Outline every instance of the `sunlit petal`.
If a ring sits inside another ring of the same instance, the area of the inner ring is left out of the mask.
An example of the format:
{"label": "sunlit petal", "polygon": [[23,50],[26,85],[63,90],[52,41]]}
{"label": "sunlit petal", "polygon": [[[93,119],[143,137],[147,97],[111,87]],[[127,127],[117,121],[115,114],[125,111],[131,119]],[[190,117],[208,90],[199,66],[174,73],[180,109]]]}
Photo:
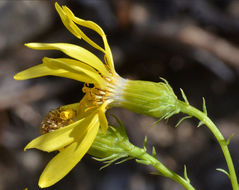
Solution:
{"label": "sunlit petal", "polygon": [[95,122],[97,118],[97,114],[87,117],[75,122],[67,126],[51,132],[44,134],[33,140],[25,147],[25,150],[29,149],[34,148],[44,151],[51,152],[57,150],[59,150],[68,145],[74,141],[78,141],[83,138],[88,129],[90,128],[92,123],[96,123]]}
{"label": "sunlit petal", "polygon": [[57,10],[61,18],[63,23],[68,30],[74,35],[78,38],[80,39],[82,38],[88,43],[97,49],[103,52],[104,54],[105,52],[106,51],[94,42],[88,37],[86,36],[82,30],[78,27],[77,26],[67,14],[67,12],[63,11],[65,10],[61,8],[58,4],[59,3],[55,3],[56,10]]}
{"label": "sunlit petal", "polygon": [[89,65],[99,71],[102,75],[107,76],[109,75],[109,73],[105,67],[105,66],[101,61],[99,58],[89,51],[84,48],[81,47],[76,45],[65,43],[27,43],[26,46],[33,49],[44,50],[59,50],[69,56],[85,63]]}
{"label": "sunlit petal", "polygon": [[[80,81],[87,83],[96,83],[100,85],[103,88],[105,83],[104,80],[98,72],[94,69],[88,65],[76,60],[65,58],[59,58],[55,59],[51,58],[44,58],[42,62],[50,67],[54,67],[63,69],[74,74],[79,75],[79,79]],[[85,79],[88,79],[86,82]],[[80,79],[82,78],[82,80],[81,81]]]}
{"label": "sunlit petal", "polygon": [[45,151],[50,152],[57,150],[58,150],[73,142],[74,140],[74,138],[71,134],[74,127],[79,126],[82,128],[86,127],[88,126],[82,125],[78,125],[83,121],[77,121],[70,125],[59,129],[52,132],[47,133],[36,138],[29,143],[27,145],[24,149],[25,150],[29,149],[34,148]]}
{"label": "sunlit petal", "polygon": [[[75,16],[70,9],[65,6],[63,6],[63,9],[67,15],[69,17],[76,23],[82,26],[86,27],[95,31],[101,36],[104,44],[106,58],[107,62],[106,62],[112,72],[115,72],[114,66],[112,53],[110,48],[105,34],[101,27],[95,23],[94,22],[81,19]],[[83,39],[85,40],[91,45],[96,48],[98,49],[98,48],[94,46],[94,44],[88,41],[86,40],[88,39]],[[56,2],[56,6],[58,5]]]}
{"label": "sunlit petal", "polygon": [[101,27],[95,23],[94,22],[82,19],[79,18],[75,16],[73,12],[67,7],[66,6],[62,6],[63,10],[64,10],[66,15],[76,23],[80,25],[88,28],[95,31],[96,32],[102,37],[103,36],[105,36],[105,34]]}
{"label": "sunlit petal", "polygon": [[70,172],[70,171],[82,158],[86,153],[92,144],[95,138],[99,128],[99,123],[98,118],[94,118],[96,119],[90,124],[90,127],[83,139],[81,141],[77,141],[73,143],[64,149],[59,153],[48,163],[41,176],[39,180],[39,186],[43,188],[48,187],[54,184],[60,180],[66,175]]}
{"label": "sunlit petal", "polygon": [[77,30],[79,30],[75,25],[74,27],[74,23],[67,17],[62,9],[58,4],[56,1],[55,6],[55,7],[62,21],[62,22],[67,29],[74,35],[78,38],[81,39],[82,37],[79,31]]}
{"label": "sunlit petal", "polygon": [[102,129],[104,132],[105,134],[108,128],[108,122],[106,117],[105,114],[106,109],[105,108],[107,104],[105,103],[101,105],[98,110],[100,125]]}
{"label": "sunlit petal", "polygon": [[50,75],[58,76],[62,75],[66,73],[66,71],[61,69],[55,70],[52,69],[43,64],[38,64],[40,65],[37,65],[22,71],[16,74],[14,77],[15,80],[24,80],[34,78]]}
{"label": "sunlit petal", "polygon": [[94,78],[91,76],[84,74],[83,72],[79,74],[78,72],[73,72],[68,70],[68,71],[59,67],[51,66],[50,66],[46,64],[40,64],[20,72],[15,75],[14,78],[16,80],[23,80],[35,78],[45,76],[56,76],[73,79],[79,81],[87,83],[96,83],[100,85],[98,86],[103,86],[104,84],[99,76],[97,76]]}

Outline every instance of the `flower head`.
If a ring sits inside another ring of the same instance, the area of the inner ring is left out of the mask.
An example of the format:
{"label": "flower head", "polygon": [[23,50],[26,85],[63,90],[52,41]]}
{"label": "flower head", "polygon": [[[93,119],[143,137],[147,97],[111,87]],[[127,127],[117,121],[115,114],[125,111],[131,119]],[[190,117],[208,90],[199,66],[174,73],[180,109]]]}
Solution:
{"label": "flower head", "polygon": [[[93,22],[77,18],[66,6],[60,7],[56,2],[55,6],[64,24],[69,31],[78,38],[84,40],[97,49],[104,53],[104,63],[96,56],[86,49],[76,45],[64,43],[30,43],[26,44],[27,47],[40,50],[60,50],[71,58],[50,58],[46,57],[42,59],[42,64],[30,68],[19,73],[13,77],[17,80],[22,80],[49,75],[64,77],[80,81],[85,83],[83,90],[85,94],[84,98],[78,103],[61,107],[48,113],[41,126],[41,131],[43,135],[35,139],[28,144],[24,149],[36,148],[45,151],[50,152],[58,150],[59,152],[48,164],[40,177],[39,184],[40,187],[47,187],[52,185],[62,178],[77,164],[88,150],[93,142],[100,126],[105,133],[109,125],[108,124],[105,114],[106,109],[114,104],[117,104],[117,99],[119,98],[122,84],[125,80],[118,76],[114,68],[112,54],[107,41],[105,33],[98,25]],[[104,44],[104,48],[99,46],[83,33],[83,32],[76,24],[93,30],[101,36]]]}
{"label": "flower head", "polygon": [[[17,80],[22,80],[39,77],[50,75],[68,78],[80,81],[85,83],[83,91],[91,102],[92,106],[100,107],[99,111],[101,116],[103,116],[102,112],[111,104],[115,103],[120,94],[121,87],[125,81],[117,74],[115,70],[111,51],[109,47],[105,33],[97,24],[91,21],[87,21],[76,17],[66,6],[60,7],[56,2],[55,6],[64,24],[69,31],[78,38],[84,40],[92,46],[104,53],[104,64],[100,59],[85,48],[73,44],[63,43],[30,43],[24,44],[30,48],[40,50],[60,50],[71,58],[52,58],[44,57],[42,60],[42,64],[32,67],[19,73],[13,77]],[[94,42],[88,37],[85,34],[76,24],[77,24],[95,31],[100,35],[103,41],[104,48],[101,47]],[[93,84],[92,88],[87,84]],[[107,125],[105,125],[105,130],[107,129]]]}
{"label": "flower head", "polygon": [[[87,153],[97,135],[100,126],[105,135],[108,128],[108,123],[105,114],[106,110],[111,107],[118,106],[123,107],[135,112],[159,118],[167,118],[179,111],[176,105],[177,99],[169,85],[163,82],[159,83],[140,81],[132,81],[121,78],[115,71],[112,55],[105,33],[96,23],[78,18],[65,6],[60,7],[56,2],[56,9],[59,14],[64,25],[72,34],[78,38],[83,40],[104,54],[104,63],[96,56],[85,48],[76,45],[65,43],[29,43],[24,45],[30,48],[40,50],[59,50],[65,54],[70,58],[52,58],[44,57],[41,64],[22,71],[13,77],[17,80],[23,80],[50,75],[73,79],[84,83],[83,91],[85,94],[83,98],[79,103],[63,106],[54,110],[49,112],[42,123],[41,129],[42,135],[30,142],[24,149],[35,148],[46,152],[58,151],[58,154],[48,163],[41,176],[39,182],[39,187],[47,187],[53,185],[64,177],[82,158]],[[90,39],[77,25],[93,30],[101,36],[104,46],[100,46]]]}

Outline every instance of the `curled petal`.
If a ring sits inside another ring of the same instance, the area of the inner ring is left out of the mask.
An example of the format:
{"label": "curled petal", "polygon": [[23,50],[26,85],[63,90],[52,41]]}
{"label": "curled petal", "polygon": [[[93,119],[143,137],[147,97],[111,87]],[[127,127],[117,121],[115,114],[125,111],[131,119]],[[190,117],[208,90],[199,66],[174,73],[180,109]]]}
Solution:
{"label": "curled petal", "polygon": [[[65,6],[63,6],[63,10],[68,17],[76,23],[80,25],[88,28],[95,31],[96,32],[101,36],[103,41],[105,50],[104,49],[106,59],[106,63],[109,67],[112,72],[115,72],[114,66],[112,53],[110,48],[105,34],[101,27],[95,23],[94,22],[81,19],[75,16],[70,9]],[[83,35],[82,37],[83,39],[95,48],[101,50],[95,46],[93,41],[93,44],[92,41],[88,41],[88,39],[87,38],[83,38]],[[55,5],[56,7],[60,6],[56,3]]]}
{"label": "curled petal", "polygon": [[79,141],[74,142],[70,145],[57,154],[47,165],[39,179],[39,186],[42,188],[48,187],[54,184],[60,180],[66,175],[67,175],[74,166],[79,162],[89,149],[93,142],[95,138],[99,128],[99,123],[98,118],[94,118],[96,119],[91,123],[89,128],[86,132],[84,138]]}
{"label": "curled petal", "polygon": [[100,72],[102,75],[107,76],[109,75],[109,73],[105,67],[105,66],[101,61],[99,58],[89,51],[84,48],[81,47],[76,45],[65,43],[27,43],[29,44],[24,44],[28,47],[33,49],[44,50],[57,50],[61,51],[67,55],[71,57],[89,65]]}
{"label": "curled petal", "polygon": [[67,14],[69,12],[65,12],[65,11],[64,7],[63,9],[57,4],[59,3],[55,3],[55,5],[56,9],[60,16],[63,23],[68,30],[74,35],[78,38],[80,39],[82,38],[88,43],[95,48],[105,53],[105,50],[98,45],[94,42],[88,37],[85,34],[72,20],[71,15]]}

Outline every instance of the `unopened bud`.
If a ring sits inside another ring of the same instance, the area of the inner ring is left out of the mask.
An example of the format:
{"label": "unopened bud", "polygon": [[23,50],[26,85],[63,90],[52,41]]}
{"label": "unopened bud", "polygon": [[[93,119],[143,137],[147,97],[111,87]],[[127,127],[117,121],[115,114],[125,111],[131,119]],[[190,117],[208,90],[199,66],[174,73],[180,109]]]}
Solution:
{"label": "unopened bud", "polygon": [[177,104],[178,100],[172,89],[167,81],[156,83],[157,82],[142,81],[132,80],[128,80],[125,85],[123,90],[122,90],[120,106],[128,109],[132,111],[137,113],[154,117],[162,119],[166,117],[166,119],[179,112],[180,110]]}
{"label": "unopened bud", "polygon": [[129,141],[127,135],[123,126],[117,127],[113,127],[111,125],[105,134],[101,128],[100,128],[94,141],[88,152],[88,154],[89,154],[100,159],[98,160],[101,161],[100,158],[105,159],[109,158],[111,160],[116,160],[124,157],[128,157],[128,151],[131,147],[132,145]]}

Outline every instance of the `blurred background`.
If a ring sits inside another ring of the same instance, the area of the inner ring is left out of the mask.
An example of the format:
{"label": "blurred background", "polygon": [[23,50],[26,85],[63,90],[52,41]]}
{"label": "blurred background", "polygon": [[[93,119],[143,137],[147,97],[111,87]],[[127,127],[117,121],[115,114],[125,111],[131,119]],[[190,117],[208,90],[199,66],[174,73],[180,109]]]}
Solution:
{"label": "blurred background", "polygon": [[[161,77],[167,79],[180,99],[180,87],[184,90],[191,104],[201,109],[203,96],[206,100],[209,117],[213,119],[226,138],[234,134],[229,147],[238,173],[239,167],[239,48],[239,0],[66,0],[57,2],[62,5],[66,5],[79,17],[97,22],[104,29],[113,53],[117,72],[122,76],[128,78],[159,82]],[[54,155],[35,150],[23,151],[25,145],[31,140],[39,135],[39,127],[42,120],[48,111],[59,106],[80,101],[82,94],[82,84],[72,80],[54,77],[47,77],[24,81],[14,81],[13,76],[18,72],[29,67],[41,63],[42,56],[57,57],[64,56],[56,51],[37,51],[26,48],[23,43],[30,42],[65,42],[85,45],[68,32],[64,27],[54,8],[54,0],[0,0],[0,190],[18,190],[27,187],[31,190],[40,189],[37,185],[38,179],[45,165]],[[198,121],[194,119],[184,121],[179,127],[175,128],[176,123],[183,115],[174,116],[167,122],[160,122],[156,127],[151,127],[155,119],[138,115],[122,109],[113,109],[109,111],[117,116],[125,125],[132,143],[142,147],[145,135],[148,136],[148,148],[155,146],[158,153],[159,160],[176,172],[183,176],[183,166],[187,166],[188,175],[192,183],[197,189],[210,190],[231,190],[231,185],[226,175],[217,171],[216,168],[227,169],[224,159],[219,146],[210,132],[205,126],[196,129]],[[48,190],[63,190],[67,189],[78,190],[183,190],[181,186],[163,177],[150,175],[152,168],[137,164],[134,160],[118,165],[112,165],[103,170],[98,171],[102,164],[94,160],[89,156],[85,156],[83,160],[61,181]],[[90,36],[100,43],[100,37],[89,31]]]}

